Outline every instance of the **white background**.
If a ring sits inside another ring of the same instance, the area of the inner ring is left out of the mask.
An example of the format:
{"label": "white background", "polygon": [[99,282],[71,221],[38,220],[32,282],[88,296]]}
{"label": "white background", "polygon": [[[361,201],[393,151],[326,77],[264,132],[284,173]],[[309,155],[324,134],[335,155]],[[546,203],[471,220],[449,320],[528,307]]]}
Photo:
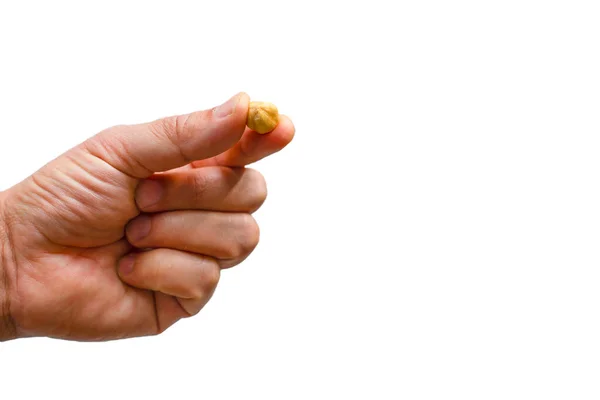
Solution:
{"label": "white background", "polygon": [[263,232],[260,247],[243,265],[225,273],[213,300],[197,317],[181,322],[159,337],[91,344],[32,338],[0,344],[0,399],[190,399],[598,399],[600,392],[600,14],[596,1],[226,1],[97,1],[0,1],[0,188],[8,188],[72,146],[107,127],[212,107],[239,91],[247,91],[253,99],[271,101],[294,119],[298,136],[288,149],[255,165],[268,179],[270,194],[266,205],[256,216]]}

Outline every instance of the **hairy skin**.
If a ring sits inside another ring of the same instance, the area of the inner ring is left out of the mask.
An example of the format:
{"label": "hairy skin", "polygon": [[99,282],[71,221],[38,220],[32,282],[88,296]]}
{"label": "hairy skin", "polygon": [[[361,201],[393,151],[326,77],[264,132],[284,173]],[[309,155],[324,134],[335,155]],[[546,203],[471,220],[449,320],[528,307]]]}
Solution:
{"label": "hairy skin", "polygon": [[[258,229],[250,214],[264,202],[266,191],[262,176],[244,166],[278,151],[291,141],[294,131],[291,121],[284,119],[277,130],[264,137],[244,128],[249,100],[246,94],[239,94],[230,101],[231,115],[222,116],[219,108],[134,126],[118,126],[104,131],[49,163],[24,181],[0,194],[0,340],[40,336],[82,341],[98,341],[159,334],[180,319],[194,315],[208,302],[217,285],[221,269],[236,265],[250,254],[258,242]],[[150,220],[150,234],[140,238],[142,221]],[[160,183],[162,196],[156,203],[153,183]],[[196,219],[205,223],[184,223]],[[210,227],[219,231],[206,231]]]}

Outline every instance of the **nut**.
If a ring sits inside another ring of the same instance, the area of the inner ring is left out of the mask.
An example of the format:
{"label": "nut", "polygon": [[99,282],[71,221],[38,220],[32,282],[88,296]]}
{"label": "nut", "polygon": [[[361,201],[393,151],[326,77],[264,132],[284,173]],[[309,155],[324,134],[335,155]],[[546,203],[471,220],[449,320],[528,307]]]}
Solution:
{"label": "nut", "polygon": [[279,122],[279,115],[277,107],[271,103],[265,102],[252,101],[249,105],[249,109],[247,121],[247,126],[254,131],[260,134],[264,134],[273,131]]}

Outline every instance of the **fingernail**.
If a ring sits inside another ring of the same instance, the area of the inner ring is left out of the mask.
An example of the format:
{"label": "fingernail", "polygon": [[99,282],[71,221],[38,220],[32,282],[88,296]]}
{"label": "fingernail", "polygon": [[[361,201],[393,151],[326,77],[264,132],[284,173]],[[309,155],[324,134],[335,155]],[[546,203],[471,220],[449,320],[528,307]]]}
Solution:
{"label": "fingernail", "polygon": [[162,196],[163,190],[162,184],[155,180],[149,180],[151,179],[142,181],[138,187],[136,195],[136,202],[140,209],[146,209],[158,203]]}
{"label": "fingernail", "polygon": [[220,118],[224,118],[234,113],[238,103],[239,103],[240,97],[238,94],[230,99],[225,103],[222,105],[217,107],[214,111],[216,117]]}
{"label": "fingernail", "polygon": [[119,264],[119,272],[121,275],[125,275],[130,274],[133,270],[135,262],[135,255],[131,254],[121,259],[121,260]]}
{"label": "fingernail", "polygon": [[127,237],[132,244],[139,241],[144,238],[150,233],[151,227],[151,218],[146,215],[141,215],[131,222],[130,222],[126,229]]}

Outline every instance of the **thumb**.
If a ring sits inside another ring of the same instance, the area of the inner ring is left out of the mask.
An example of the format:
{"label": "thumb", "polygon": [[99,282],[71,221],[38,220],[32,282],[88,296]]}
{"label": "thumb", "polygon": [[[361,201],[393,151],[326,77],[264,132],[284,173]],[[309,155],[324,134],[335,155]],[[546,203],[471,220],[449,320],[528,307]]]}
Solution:
{"label": "thumb", "polygon": [[220,106],[207,110],[184,115],[169,117],[143,124],[113,127],[98,134],[82,144],[84,150],[103,160],[120,171],[130,176],[141,179],[146,178],[157,172],[161,172],[176,168],[197,160],[205,159],[219,154],[230,148],[239,141],[245,129],[249,102],[249,96],[244,93],[239,93]]}

